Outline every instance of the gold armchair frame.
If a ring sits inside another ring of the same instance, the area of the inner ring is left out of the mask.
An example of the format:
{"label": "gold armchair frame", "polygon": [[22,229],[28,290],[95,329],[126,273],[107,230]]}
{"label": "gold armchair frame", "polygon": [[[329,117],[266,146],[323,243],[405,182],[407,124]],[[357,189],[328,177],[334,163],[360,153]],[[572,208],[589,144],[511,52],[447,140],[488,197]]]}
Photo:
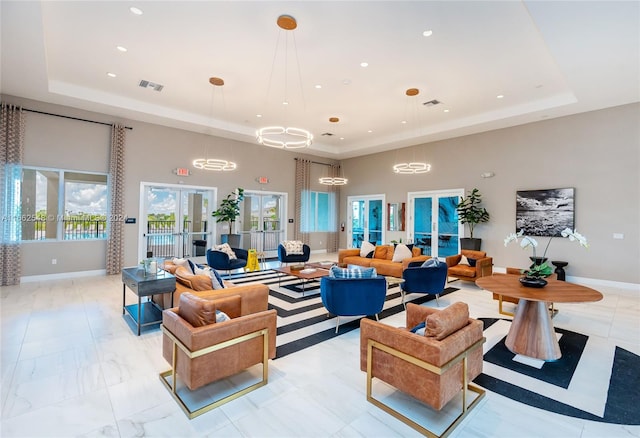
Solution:
{"label": "gold armchair frame", "polygon": [[[480,347],[485,343],[486,339],[484,337],[453,358],[441,367],[435,366],[429,363],[374,340],[368,338],[367,345],[367,371],[366,396],[368,401],[419,432],[424,435],[433,438],[447,437],[453,430],[468,414],[479,402],[485,396],[486,390],[468,382],[467,369],[467,358],[470,353]],[[462,412],[445,430],[442,435],[438,435],[399,412],[388,405],[373,397],[372,392],[372,382],[373,378],[372,371],[373,366],[372,361],[374,348],[378,349],[405,361],[422,368],[437,375],[441,375],[455,365],[462,361]],[[467,407],[467,390],[477,393],[478,395]]]}
{"label": "gold armchair frame", "polygon": [[[189,418],[192,419],[263,386],[268,383],[269,328],[265,328],[194,351],[189,350],[176,336],[163,325],[160,326],[162,331],[172,342],[172,368],[159,374],[160,379],[164,385],[170,392],[172,396]],[[226,396],[218,399],[192,412],[176,391],[176,365],[177,349],[179,348],[191,359],[237,344],[259,337],[263,337],[262,380],[247,387]],[[166,379],[171,375],[171,383]]]}

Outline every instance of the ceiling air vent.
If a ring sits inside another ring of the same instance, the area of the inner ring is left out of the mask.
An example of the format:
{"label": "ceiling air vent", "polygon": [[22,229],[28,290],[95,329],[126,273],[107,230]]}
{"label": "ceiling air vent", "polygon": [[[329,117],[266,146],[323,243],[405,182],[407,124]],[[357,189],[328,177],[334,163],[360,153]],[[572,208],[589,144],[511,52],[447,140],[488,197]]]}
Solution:
{"label": "ceiling air vent", "polygon": [[423,103],[423,105],[429,107],[441,104],[442,102],[436,99],[434,99]]}
{"label": "ceiling air vent", "polygon": [[139,86],[143,88],[150,88],[158,92],[160,92],[164,87],[163,85],[159,84],[150,81],[144,80],[139,81]]}

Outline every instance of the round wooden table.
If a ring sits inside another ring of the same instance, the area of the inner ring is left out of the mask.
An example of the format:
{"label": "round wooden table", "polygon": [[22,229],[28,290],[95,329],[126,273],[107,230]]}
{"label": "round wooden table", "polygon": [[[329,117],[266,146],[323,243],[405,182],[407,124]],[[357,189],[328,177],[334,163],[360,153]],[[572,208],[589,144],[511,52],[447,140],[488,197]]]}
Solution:
{"label": "round wooden table", "polygon": [[548,302],[563,303],[595,302],[602,299],[603,295],[596,290],[580,285],[552,279],[548,279],[548,284],[543,288],[539,289],[522,286],[518,280],[520,276],[508,274],[493,274],[492,276],[482,277],[476,280],[476,284],[486,290],[505,296],[520,299],[505,343],[510,352],[548,361],[553,361],[561,358],[561,352],[548,309]]}

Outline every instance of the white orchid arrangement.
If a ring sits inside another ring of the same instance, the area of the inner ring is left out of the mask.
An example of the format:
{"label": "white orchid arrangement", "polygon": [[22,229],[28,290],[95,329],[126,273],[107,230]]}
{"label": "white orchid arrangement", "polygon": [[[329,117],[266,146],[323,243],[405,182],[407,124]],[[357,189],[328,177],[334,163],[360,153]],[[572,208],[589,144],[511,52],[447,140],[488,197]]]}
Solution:
{"label": "white orchid arrangement", "polygon": [[[536,258],[536,248],[539,246],[537,240],[530,236],[524,236],[524,230],[522,230],[517,233],[510,233],[504,240],[504,246],[506,247],[509,243],[514,241],[519,242],[522,249],[526,249],[530,247],[532,249],[534,264],[527,270],[523,270],[522,273],[530,277],[547,277],[552,274],[552,269],[546,262],[546,253],[553,237],[550,238],[546,246],[543,254],[541,258],[543,261],[539,264],[535,262]],[[574,229],[573,232],[570,228],[566,228],[561,231],[561,236],[567,238],[571,241],[576,241],[583,247],[588,248],[589,246],[586,238]]]}

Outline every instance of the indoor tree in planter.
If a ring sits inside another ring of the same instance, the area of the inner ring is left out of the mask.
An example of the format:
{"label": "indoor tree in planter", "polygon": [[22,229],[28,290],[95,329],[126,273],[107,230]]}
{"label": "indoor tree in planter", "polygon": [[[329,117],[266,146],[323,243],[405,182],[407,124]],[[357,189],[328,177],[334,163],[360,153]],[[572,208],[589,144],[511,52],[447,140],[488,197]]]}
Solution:
{"label": "indoor tree in planter", "polygon": [[480,250],[481,243],[481,239],[477,238],[474,238],[474,228],[477,224],[486,222],[489,220],[490,216],[486,209],[480,206],[482,200],[478,189],[474,188],[471,192],[458,203],[457,208],[459,219],[462,224],[468,224],[470,236],[469,238],[461,238],[461,249],[467,249]]}
{"label": "indoor tree in planter", "polygon": [[222,243],[228,242],[231,247],[236,248],[240,246],[240,234],[232,234],[233,230],[233,225],[240,213],[240,203],[244,198],[244,189],[238,187],[236,192],[231,192],[226,198],[222,200],[218,209],[212,212],[212,216],[216,218],[216,222],[227,222],[229,226],[229,234],[225,234],[221,235]]}

